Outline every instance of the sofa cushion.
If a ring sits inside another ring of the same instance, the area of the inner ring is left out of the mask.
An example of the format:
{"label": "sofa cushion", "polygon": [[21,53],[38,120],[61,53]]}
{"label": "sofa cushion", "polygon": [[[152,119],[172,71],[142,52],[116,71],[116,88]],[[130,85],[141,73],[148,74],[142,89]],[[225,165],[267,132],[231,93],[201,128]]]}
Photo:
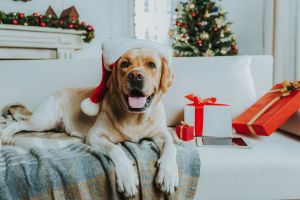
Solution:
{"label": "sofa cushion", "polygon": [[251,73],[249,68],[251,61],[251,57],[247,56],[234,56],[230,57],[221,57],[205,58],[201,57],[193,58],[174,58],[174,74],[175,78],[172,86],[164,99],[167,118],[167,124],[170,126],[174,126],[183,120],[183,107],[188,101],[183,97],[190,93],[195,93],[203,98],[212,97],[212,96],[217,97],[219,103],[223,103],[230,104],[232,109],[232,116],[235,117],[256,101],[256,96]]}

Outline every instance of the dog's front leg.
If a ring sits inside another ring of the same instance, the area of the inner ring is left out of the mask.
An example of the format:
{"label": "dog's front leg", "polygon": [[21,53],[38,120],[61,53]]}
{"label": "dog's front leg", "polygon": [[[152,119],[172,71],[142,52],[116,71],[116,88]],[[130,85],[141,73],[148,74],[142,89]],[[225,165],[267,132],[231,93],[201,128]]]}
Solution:
{"label": "dog's front leg", "polygon": [[158,188],[159,188],[164,192],[170,194],[174,193],[174,192],[177,188],[179,184],[179,180],[178,169],[176,159],[176,148],[171,135],[167,129],[162,130],[162,135],[153,138],[154,143],[156,143],[159,148],[160,152],[160,157],[158,161],[159,170],[155,181]]}
{"label": "dog's front leg", "polygon": [[103,153],[111,159],[115,166],[116,179],[118,192],[123,193],[125,197],[129,197],[130,198],[134,197],[138,193],[138,189],[139,181],[137,174],[134,169],[133,164],[128,158],[125,153],[122,149],[121,146],[115,144],[111,142],[105,137],[101,137],[95,134],[90,137],[88,137],[87,142],[89,144],[97,148],[102,150]]}

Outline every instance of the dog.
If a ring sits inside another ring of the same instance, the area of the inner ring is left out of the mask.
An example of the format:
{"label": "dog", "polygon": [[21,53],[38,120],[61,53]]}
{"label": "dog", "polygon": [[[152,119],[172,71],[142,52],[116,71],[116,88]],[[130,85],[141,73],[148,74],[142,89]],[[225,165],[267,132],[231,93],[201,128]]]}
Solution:
{"label": "dog", "polygon": [[134,197],[138,192],[139,180],[132,163],[127,157],[125,153],[117,143],[127,141],[137,142],[144,138],[152,140],[159,147],[160,153],[160,157],[157,162],[159,170],[155,180],[156,185],[164,192],[171,194],[175,191],[179,183],[178,169],[176,161],[176,149],[174,143],[177,139],[174,133],[170,133],[166,124],[166,118],[162,98],[172,84],[173,78],[173,73],[164,56],[155,50],[144,48],[139,48],[135,49],[131,49],[120,57],[112,71],[107,83],[108,90],[100,104],[100,111],[96,117],[90,117],[84,114],[80,108],[80,102],[91,95],[94,88],[70,89],[66,89],[53,93],[41,104],[30,118],[24,121],[12,123],[3,132],[2,137],[2,141],[7,144],[12,143],[14,134],[21,131],[45,131],[60,127],[64,127],[65,130],[69,135],[86,139],[87,144],[102,150],[114,163],[117,183],[117,191],[123,193],[127,197]]}

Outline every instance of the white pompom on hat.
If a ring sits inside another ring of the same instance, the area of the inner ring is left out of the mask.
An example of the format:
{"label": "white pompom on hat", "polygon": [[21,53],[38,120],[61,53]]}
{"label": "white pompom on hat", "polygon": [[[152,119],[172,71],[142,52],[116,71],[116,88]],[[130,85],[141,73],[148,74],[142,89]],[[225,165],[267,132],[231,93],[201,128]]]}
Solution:
{"label": "white pompom on hat", "polygon": [[147,40],[135,39],[107,39],[102,44],[102,78],[101,82],[97,88],[96,87],[91,96],[81,102],[81,109],[86,115],[91,116],[96,116],[99,111],[99,102],[103,97],[108,88],[107,87],[107,83],[110,72],[116,64],[120,57],[128,51],[132,49],[144,48],[156,50],[158,52],[163,56],[164,56],[170,67],[172,64],[172,51],[170,47],[151,41]]}

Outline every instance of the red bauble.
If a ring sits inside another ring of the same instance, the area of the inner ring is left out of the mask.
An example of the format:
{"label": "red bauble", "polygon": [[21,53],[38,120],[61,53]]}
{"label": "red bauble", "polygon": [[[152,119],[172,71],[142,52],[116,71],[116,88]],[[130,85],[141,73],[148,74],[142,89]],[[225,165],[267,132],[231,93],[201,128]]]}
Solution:
{"label": "red bauble", "polygon": [[94,30],[94,27],[93,26],[89,26],[88,25],[87,30],[90,31]]}
{"label": "red bauble", "polygon": [[185,28],[188,28],[188,25],[186,24],[181,25]]}
{"label": "red bauble", "polygon": [[44,17],[41,15],[38,17],[41,19]]}
{"label": "red bauble", "polygon": [[81,26],[86,26],[86,22],[82,21],[84,22],[81,22]]}
{"label": "red bauble", "polygon": [[218,30],[217,26],[216,28],[215,26],[214,31],[217,32]]}
{"label": "red bauble", "polygon": [[14,25],[18,24],[18,21],[15,19],[14,18],[11,22],[11,24],[15,24]]}
{"label": "red bauble", "polygon": [[196,13],[193,12],[191,15],[192,17],[196,17]]}
{"label": "red bauble", "polygon": [[54,19],[53,21],[52,19],[50,23],[52,24],[50,25],[52,25],[56,24],[55,23]]}
{"label": "red bauble", "polygon": [[198,45],[202,45],[202,40],[199,40],[197,41]]}
{"label": "red bauble", "polygon": [[69,24],[68,27],[70,29],[74,28],[73,27],[73,24]]}
{"label": "red bauble", "polygon": [[238,53],[238,50],[236,49],[232,49],[232,52],[234,55]]}
{"label": "red bauble", "polygon": [[46,23],[45,22],[41,22],[40,25],[42,27],[46,27]]}
{"label": "red bauble", "polygon": [[35,18],[35,21],[38,25],[39,21],[39,18]]}
{"label": "red bauble", "polygon": [[237,50],[237,46],[233,44],[232,47],[231,45],[232,50]]}
{"label": "red bauble", "polygon": [[58,21],[58,22],[61,27],[63,25],[63,21],[61,20]]}
{"label": "red bauble", "polygon": [[203,25],[202,21],[199,20],[198,23],[199,26],[202,26]]}
{"label": "red bauble", "polygon": [[20,18],[24,18],[25,16],[25,14],[23,13],[19,13],[18,16]]}
{"label": "red bauble", "polygon": [[179,26],[181,26],[181,22],[180,21],[176,21],[176,25]]}

